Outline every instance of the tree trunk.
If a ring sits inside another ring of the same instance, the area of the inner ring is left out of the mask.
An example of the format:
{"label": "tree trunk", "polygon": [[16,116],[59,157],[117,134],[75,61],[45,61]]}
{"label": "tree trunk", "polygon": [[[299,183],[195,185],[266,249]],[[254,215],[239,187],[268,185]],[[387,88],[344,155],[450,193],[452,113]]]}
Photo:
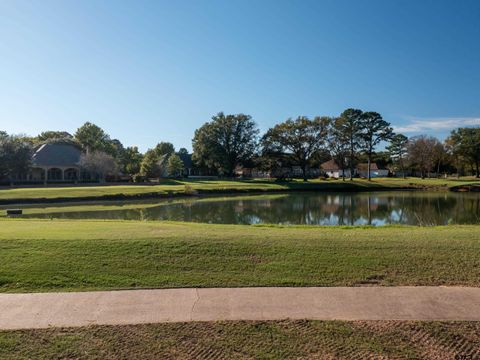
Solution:
{"label": "tree trunk", "polygon": [[306,170],[307,166],[306,165],[302,165],[303,181],[306,182],[308,181],[307,176],[307,168]]}
{"label": "tree trunk", "polygon": [[371,181],[371,155],[368,156],[367,165],[368,181]]}
{"label": "tree trunk", "polygon": [[353,179],[353,173],[354,169],[353,164],[353,154],[350,158],[350,181],[354,180]]}
{"label": "tree trunk", "polygon": [[479,170],[480,166],[479,161],[476,161],[476,178],[480,178],[480,172]]}
{"label": "tree trunk", "polygon": [[353,139],[351,139],[350,144],[350,181],[354,180],[353,179],[353,175],[354,167],[353,165],[354,161],[354,150]]}

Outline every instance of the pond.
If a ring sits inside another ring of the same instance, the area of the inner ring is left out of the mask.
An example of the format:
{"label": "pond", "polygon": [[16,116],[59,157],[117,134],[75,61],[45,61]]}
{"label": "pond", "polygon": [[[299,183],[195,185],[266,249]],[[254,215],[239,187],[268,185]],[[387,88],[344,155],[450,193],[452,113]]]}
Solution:
{"label": "pond", "polygon": [[480,193],[429,192],[413,191],[396,191],[394,192],[328,193],[304,192],[283,194],[196,198],[154,201],[132,202],[113,202],[98,204],[55,204],[24,207],[25,217],[87,219],[167,220],[227,224],[289,224],[312,225],[371,225],[402,224],[426,226],[452,224],[480,224]]}

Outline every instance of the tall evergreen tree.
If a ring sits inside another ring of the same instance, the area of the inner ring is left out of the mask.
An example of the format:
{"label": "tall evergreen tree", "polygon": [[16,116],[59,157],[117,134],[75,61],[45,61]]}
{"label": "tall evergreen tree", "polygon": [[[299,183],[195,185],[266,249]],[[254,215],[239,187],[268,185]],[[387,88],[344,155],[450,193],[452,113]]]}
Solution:
{"label": "tall evergreen tree", "polygon": [[349,108],[342,113],[338,121],[338,129],[343,133],[347,140],[348,144],[348,159],[350,170],[350,180],[353,180],[357,150],[360,148],[362,141],[362,118],[363,114],[362,110]]}
{"label": "tall evergreen tree", "polygon": [[367,177],[370,182],[371,179],[371,159],[376,146],[382,142],[390,139],[393,135],[393,130],[388,122],[384,120],[380,114],[376,112],[364,112],[361,118],[361,129],[360,133],[361,141],[361,147],[367,156],[367,163],[368,175]]}
{"label": "tall evergreen tree", "polygon": [[398,164],[402,173],[404,178],[406,177],[405,170],[405,158],[407,154],[408,146],[408,139],[405,135],[401,134],[397,134],[392,137],[390,144],[386,148],[392,160]]}

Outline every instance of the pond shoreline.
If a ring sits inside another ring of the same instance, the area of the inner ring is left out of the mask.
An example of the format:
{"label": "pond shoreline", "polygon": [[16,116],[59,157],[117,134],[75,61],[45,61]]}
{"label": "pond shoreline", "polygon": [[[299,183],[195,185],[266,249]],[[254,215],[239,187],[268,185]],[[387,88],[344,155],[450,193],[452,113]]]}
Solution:
{"label": "pond shoreline", "polygon": [[387,186],[380,184],[377,185],[363,186],[353,183],[306,183],[305,185],[293,184],[289,184],[294,186],[282,188],[232,188],[228,189],[224,188],[212,189],[186,189],[182,191],[174,191],[166,190],[162,192],[152,192],[132,194],[109,194],[89,196],[61,197],[56,197],[48,198],[44,197],[32,198],[22,198],[0,199],[0,205],[50,204],[72,202],[120,201],[133,200],[184,198],[198,197],[214,195],[258,194],[275,193],[304,192],[360,192],[409,191],[475,192],[480,191],[480,184],[469,184],[450,187],[446,186],[413,184],[398,186]]}

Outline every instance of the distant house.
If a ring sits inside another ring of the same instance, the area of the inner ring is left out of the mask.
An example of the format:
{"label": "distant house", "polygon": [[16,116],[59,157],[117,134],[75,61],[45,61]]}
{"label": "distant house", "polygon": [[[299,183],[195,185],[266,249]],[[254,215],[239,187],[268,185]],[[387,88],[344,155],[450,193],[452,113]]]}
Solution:
{"label": "distant house", "polygon": [[[344,169],[342,170],[336,162],[333,159],[328,161],[321,164],[320,166],[321,170],[325,173],[326,176],[333,178],[350,177],[350,169]],[[355,177],[355,172],[354,175]]]}
{"label": "distant house", "polygon": [[50,182],[73,181],[80,179],[80,160],[82,152],[79,147],[69,143],[46,143],[37,148],[32,157],[32,167],[30,172],[27,176],[27,180],[37,182]]}
{"label": "distant house", "polygon": [[188,153],[179,153],[177,154],[182,161],[184,165],[183,176],[188,177],[217,177],[218,173],[216,170],[205,167],[199,166],[196,165],[192,158],[192,154]]}
{"label": "distant house", "polygon": [[[379,177],[387,177],[389,174],[389,170],[380,168],[378,166],[374,161],[370,165],[370,174],[372,178]],[[358,174],[360,177],[367,178],[368,176],[368,163],[359,163],[356,168]]]}
{"label": "distant house", "polygon": [[[288,164],[284,164],[284,166],[280,166],[277,168],[271,171],[262,170],[256,167],[250,166],[238,166],[235,170],[235,175],[240,177],[247,178],[303,178],[303,172],[301,166],[288,166]],[[320,176],[321,172],[318,168],[311,167],[306,169],[307,177],[312,178]]]}
{"label": "distant house", "polygon": [[[329,177],[336,178],[346,177],[350,177],[350,169],[348,168],[342,170],[333,159],[321,164],[321,168],[324,173]],[[370,166],[370,172],[372,178],[379,177],[387,177],[389,174],[389,170],[380,168],[375,162],[372,162]],[[355,167],[353,176],[365,177],[364,178],[368,177],[368,163],[360,163]]]}

